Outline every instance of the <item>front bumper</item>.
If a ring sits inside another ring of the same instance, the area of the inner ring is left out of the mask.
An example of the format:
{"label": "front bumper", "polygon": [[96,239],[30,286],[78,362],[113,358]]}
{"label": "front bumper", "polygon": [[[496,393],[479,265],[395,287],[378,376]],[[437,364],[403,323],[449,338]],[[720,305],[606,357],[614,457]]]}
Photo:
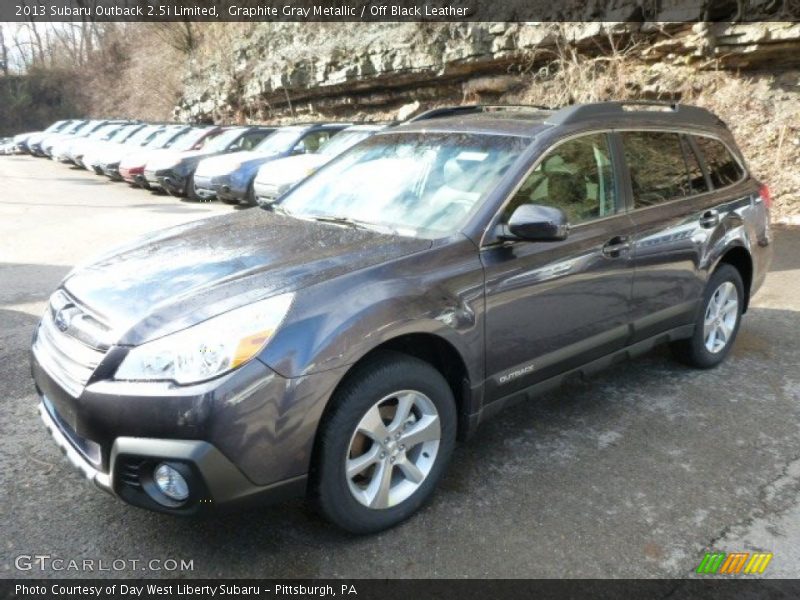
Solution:
{"label": "front bumper", "polygon": [[[73,466],[98,488],[136,506],[158,512],[187,515],[254,504],[274,502],[303,494],[306,486],[306,475],[271,485],[255,485],[229,460],[215,447],[205,441],[120,437],[116,439],[112,448],[109,471],[101,471],[76,449],[73,440],[74,432],[70,432],[46,399],[39,404],[39,413],[51,436]],[[179,468],[189,482],[190,496],[185,502],[176,503],[163,496],[153,482],[152,473],[161,462]]]}
{"label": "front bumper", "polygon": [[233,178],[230,174],[210,177],[195,174],[194,182],[196,194],[204,198],[208,198],[217,197],[223,200],[234,201],[240,201],[246,199],[248,191],[247,186]]}
{"label": "front bumper", "polygon": [[[210,509],[276,501],[304,493],[317,428],[326,403],[344,373],[339,369],[292,379],[282,377],[256,359],[226,375],[204,383],[187,386],[156,382],[134,383],[94,377],[75,396],[66,392],[32,354],[31,367],[38,394],[44,400],[39,412],[55,440],[75,466],[98,487],[134,505],[156,511],[178,514],[192,514]],[[189,501],[179,507],[159,503],[152,493],[152,472],[160,462],[174,463],[184,470],[192,490]],[[112,349],[96,371],[110,378],[111,364],[119,358]],[[84,451],[97,446],[97,453]]]}
{"label": "front bumper", "polygon": [[161,188],[172,194],[181,195],[185,193],[186,189],[186,178],[172,169],[163,169],[165,170],[150,171],[146,170],[144,173],[145,179],[152,188]]}
{"label": "front bumper", "polygon": [[100,168],[104,174],[114,180],[121,180],[119,168],[120,162],[115,162],[113,163],[104,163],[100,165]]}
{"label": "front bumper", "polygon": [[119,175],[124,181],[137,186],[145,188],[149,188],[149,185],[144,175],[144,167],[135,167],[133,168],[118,168]]}

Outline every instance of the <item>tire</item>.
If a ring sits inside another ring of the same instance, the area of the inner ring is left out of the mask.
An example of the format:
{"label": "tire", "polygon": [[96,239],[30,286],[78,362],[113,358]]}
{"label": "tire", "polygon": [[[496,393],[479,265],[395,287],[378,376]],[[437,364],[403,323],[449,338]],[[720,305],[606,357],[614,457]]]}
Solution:
{"label": "tire", "polygon": [[235,205],[239,204],[239,199],[225,198],[217,196],[222,203],[230,205]]}
{"label": "tire", "polygon": [[[691,338],[674,342],[670,345],[673,354],[680,362],[696,368],[707,369],[717,366],[725,359],[734,343],[741,321],[744,297],[744,285],[739,271],[730,264],[721,264],[709,279],[706,285],[701,306],[695,321],[695,331]],[[735,300],[735,306],[731,303]]]}
{"label": "tire", "polygon": [[[343,529],[358,534],[374,533],[397,525],[415,513],[431,495],[442,476],[455,446],[457,421],[455,403],[451,389],[442,375],[427,362],[396,352],[383,352],[356,369],[337,391],[320,428],[310,478],[311,500],[326,518]],[[396,414],[401,406],[409,408],[405,419]],[[382,443],[375,440],[386,435]],[[348,476],[348,464],[353,474]]]}
{"label": "tire", "polygon": [[248,188],[245,203],[248,206],[257,206],[257,201],[254,189],[254,181],[250,183]]}
{"label": "tire", "polygon": [[197,194],[194,181],[194,174],[191,174],[188,179],[185,188],[185,197],[189,200],[195,202],[199,202],[210,201],[203,198]]}

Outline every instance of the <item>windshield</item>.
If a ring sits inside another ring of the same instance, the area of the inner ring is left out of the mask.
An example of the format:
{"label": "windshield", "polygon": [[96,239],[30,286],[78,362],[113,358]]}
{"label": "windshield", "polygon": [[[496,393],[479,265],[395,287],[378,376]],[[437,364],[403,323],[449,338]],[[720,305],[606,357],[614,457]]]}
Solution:
{"label": "windshield", "polygon": [[212,152],[220,152],[224,150],[247,130],[243,128],[236,128],[234,129],[226,130],[219,134],[211,138],[203,145],[203,149]]}
{"label": "windshield", "polygon": [[301,130],[298,128],[293,127],[291,128],[283,128],[279,129],[272,134],[268,136],[254,148],[254,152],[258,152],[259,154],[272,155],[283,153],[291,149],[296,141]]}
{"label": "windshield", "polygon": [[66,132],[69,135],[78,133],[80,131],[90,123],[89,121],[80,121],[71,126]]}
{"label": "windshield", "polygon": [[64,127],[68,126],[69,121],[57,121],[50,126],[44,130],[44,132],[48,132],[57,131]]}
{"label": "windshield", "polygon": [[110,124],[102,126],[90,133],[87,137],[90,139],[97,139],[108,140],[117,132],[121,125],[115,124]]}
{"label": "windshield", "polygon": [[189,150],[205,137],[209,133],[209,128],[204,127],[202,128],[193,128],[188,130],[185,135],[181,136],[166,147],[179,151]]}
{"label": "windshield", "polygon": [[156,148],[162,148],[177,136],[185,132],[185,129],[177,127],[168,127],[155,136],[147,145],[147,147]]}
{"label": "windshield", "polygon": [[143,145],[151,141],[163,130],[161,126],[146,126],[138,131],[125,141],[126,144],[137,145]]}
{"label": "windshield", "polygon": [[374,136],[337,158],[286,195],[279,204],[280,210],[301,218],[333,218],[353,221],[360,225],[386,229],[401,235],[429,238],[445,237],[459,230],[474,210],[530,142],[529,138],[493,135],[446,133],[439,134],[398,133]]}
{"label": "windshield", "polygon": [[119,129],[116,133],[112,135],[109,141],[116,142],[121,142],[125,140],[135,130],[140,126],[137,125],[127,125]]}
{"label": "windshield", "polygon": [[336,156],[340,154],[352,146],[364,139],[372,135],[377,132],[373,130],[362,130],[346,131],[339,133],[334,136],[319,149],[319,154],[331,157]]}

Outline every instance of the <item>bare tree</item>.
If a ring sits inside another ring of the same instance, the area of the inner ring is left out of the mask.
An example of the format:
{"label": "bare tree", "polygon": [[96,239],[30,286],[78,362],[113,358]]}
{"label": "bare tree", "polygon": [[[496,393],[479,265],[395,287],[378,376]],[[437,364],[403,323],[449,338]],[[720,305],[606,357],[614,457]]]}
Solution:
{"label": "bare tree", "polygon": [[0,24],[0,65],[2,69],[3,75],[7,76],[9,75],[8,48],[6,45],[4,31],[4,26]]}

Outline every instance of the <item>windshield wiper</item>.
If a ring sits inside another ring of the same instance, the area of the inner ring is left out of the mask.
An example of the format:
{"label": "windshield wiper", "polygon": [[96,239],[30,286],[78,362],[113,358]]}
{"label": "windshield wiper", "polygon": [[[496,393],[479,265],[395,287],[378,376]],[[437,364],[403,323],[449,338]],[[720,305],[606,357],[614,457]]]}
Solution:
{"label": "windshield wiper", "polygon": [[368,224],[348,217],[331,215],[316,215],[311,217],[314,220],[324,222],[347,225],[359,229],[369,229]]}

